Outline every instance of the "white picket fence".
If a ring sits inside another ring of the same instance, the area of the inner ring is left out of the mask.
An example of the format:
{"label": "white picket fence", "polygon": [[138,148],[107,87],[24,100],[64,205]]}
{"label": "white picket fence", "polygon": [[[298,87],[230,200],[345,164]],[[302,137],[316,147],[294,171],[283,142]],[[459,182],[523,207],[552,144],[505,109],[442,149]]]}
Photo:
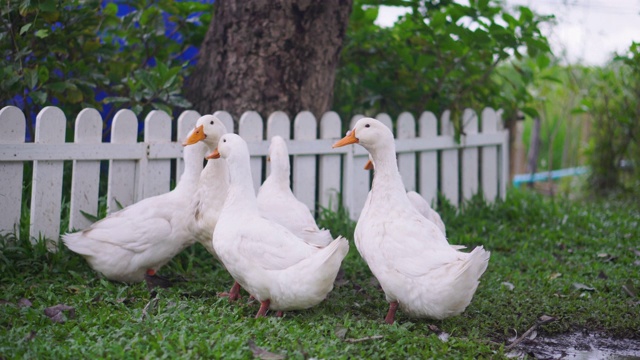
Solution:
{"label": "white picket fence", "polygon": [[[118,209],[117,203],[126,206],[147,197],[170,191],[171,160],[176,159],[177,175],[182,172],[182,141],[200,115],[194,111],[185,111],[177,120],[177,141],[171,139],[173,121],[163,111],[153,111],[144,119],[144,141],[138,142],[138,120],[131,110],[121,110],[114,116],[110,143],[102,143],[103,121],[96,109],[84,109],[76,118],[74,143],[65,143],[66,117],[59,108],[50,106],[43,109],[37,116],[34,143],[24,143],[25,118],[20,109],[9,105],[0,111],[0,233],[14,232],[21,218],[24,162],[33,162],[33,179],[25,179],[25,185],[31,182],[30,219],[30,236],[58,240],[60,231],[64,161],[73,161],[71,186],[69,229],[82,229],[91,223],[81,212],[97,214],[98,204],[101,160],[108,160],[107,209],[112,212]],[[454,130],[447,110],[439,119],[431,112],[424,112],[417,121],[410,113],[402,113],[397,119],[395,132],[399,166],[407,190],[419,191],[431,204],[439,190],[455,205],[481,191],[489,201],[505,196],[508,179],[508,132],[502,129],[499,113],[486,107],[479,120],[475,112],[469,109],[463,112],[464,134],[458,144],[454,139]],[[358,145],[332,149],[331,145],[343,136],[341,118],[334,112],[326,112],[319,121],[309,112],[300,112],[292,122],[284,112],[275,112],[264,122],[257,112],[245,112],[238,121],[238,133],[249,143],[254,184],[257,190],[263,179],[263,168],[271,137],[278,134],[287,140],[289,151],[292,156],[292,186],[295,195],[313,211],[317,205],[336,208],[338,193],[353,219],[357,219],[370,189],[371,173],[363,168],[368,159],[367,152]],[[229,129],[233,129],[233,119],[228,113],[220,111],[215,113]],[[376,117],[392,129],[392,119],[385,113]],[[351,127],[362,116],[355,116],[350,123]]]}

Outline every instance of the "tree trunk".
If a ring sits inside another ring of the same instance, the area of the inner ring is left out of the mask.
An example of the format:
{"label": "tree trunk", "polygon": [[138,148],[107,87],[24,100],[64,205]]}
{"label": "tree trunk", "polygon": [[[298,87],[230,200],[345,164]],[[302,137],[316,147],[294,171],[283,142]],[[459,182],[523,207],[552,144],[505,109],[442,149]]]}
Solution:
{"label": "tree trunk", "polygon": [[275,110],[282,110],[293,116],[302,110],[310,110],[317,118],[331,108],[335,74],[353,0],[215,0],[215,13],[201,48],[199,61],[186,86],[186,96],[194,104],[194,108],[203,114],[225,109],[236,118],[246,111],[255,110],[265,117]]}

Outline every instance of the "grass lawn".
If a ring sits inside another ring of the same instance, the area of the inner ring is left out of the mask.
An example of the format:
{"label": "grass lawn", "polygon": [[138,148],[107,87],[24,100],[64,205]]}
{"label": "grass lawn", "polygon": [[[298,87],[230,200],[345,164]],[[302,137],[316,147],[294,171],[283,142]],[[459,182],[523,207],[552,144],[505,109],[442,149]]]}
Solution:
{"label": "grass lawn", "polygon": [[[94,273],[80,257],[63,248],[57,253],[47,253],[41,244],[34,247],[7,236],[0,247],[0,358],[212,358],[216,357],[277,359],[284,358],[500,358],[508,339],[527,330],[542,315],[555,316],[557,320],[542,326],[539,331],[550,335],[582,329],[604,332],[614,337],[640,338],[640,299],[635,289],[640,288],[640,203],[636,199],[576,202],[563,199],[550,200],[527,192],[510,192],[508,200],[492,205],[472,200],[460,213],[445,205],[441,210],[451,244],[482,245],[491,252],[490,263],[471,304],[462,315],[442,321],[409,319],[399,310],[396,323],[390,327],[382,322],[388,308],[383,295],[351,241],[351,251],[343,264],[344,276],[323,303],[306,311],[286,313],[284,317],[253,318],[259,306],[258,302],[247,303],[247,294],[236,304],[215,295],[231,286],[233,279],[197,244],[173,260],[161,273],[179,275],[187,279],[171,288],[158,290],[157,299],[152,301],[145,284],[128,285],[106,281]],[[351,238],[353,226],[339,213],[324,212],[321,224]],[[76,315],[67,314],[65,323],[55,322],[45,315],[44,309],[58,304],[72,306]],[[449,334],[447,342],[437,337],[440,330]]]}

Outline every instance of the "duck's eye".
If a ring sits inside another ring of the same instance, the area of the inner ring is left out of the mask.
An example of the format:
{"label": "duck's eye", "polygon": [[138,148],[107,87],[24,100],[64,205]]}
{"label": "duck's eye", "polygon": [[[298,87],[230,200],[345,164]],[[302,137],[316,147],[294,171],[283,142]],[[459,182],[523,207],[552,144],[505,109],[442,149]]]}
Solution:
{"label": "duck's eye", "polygon": [[368,128],[370,127],[370,124],[366,124],[365,127]]}
{"label": "duck's eye", "polygon": [[226,139],[222,139],[224,140],[222,141],[226,143],[228,141]]}
{"label": "duck's eye", "polygon": [[213,125],[214,125],[214,121],[210,121],[210,124]]}

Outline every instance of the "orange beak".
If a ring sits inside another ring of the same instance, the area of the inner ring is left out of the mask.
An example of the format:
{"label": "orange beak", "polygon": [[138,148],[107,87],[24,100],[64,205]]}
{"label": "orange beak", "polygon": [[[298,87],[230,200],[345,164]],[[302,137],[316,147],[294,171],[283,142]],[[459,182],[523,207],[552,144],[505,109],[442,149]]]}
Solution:
{"label": "orange beak", "polygon": [[201,126],[196,127],[189,137],[184,141],[182,145],[185,146],[194,144],[206,138],[206,134],[204,132],[203,125],[199,125]]}
{"label": "orange beak", "polygon": [[220,158],[220,153],[219,153],[217,148],[215,148],[213,152],[207,156],[206,155],[206,159],[216,159]]}
{"label": "orange beak", "polygon": [[367,170],[373,170],[374,167],[372,162],[371,160],[367,160],[369,161],[365,164],[364,169]]}
{"label": "orange beak", "polygon": [[359,143],[359,140],[356,138],[355,133],[355,129],[351,131],[346,135],[346,136],[331,146],[334,148],[345,146],[351,144]]}

